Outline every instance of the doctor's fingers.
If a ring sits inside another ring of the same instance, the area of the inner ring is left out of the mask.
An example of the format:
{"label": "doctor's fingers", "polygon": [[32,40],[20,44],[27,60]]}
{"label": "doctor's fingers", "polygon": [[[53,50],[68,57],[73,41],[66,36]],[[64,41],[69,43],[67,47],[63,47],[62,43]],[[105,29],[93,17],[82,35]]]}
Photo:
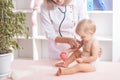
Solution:
{"label": "doctor's fingers", "polygon": [[69,45],[72,47],[78,47],[78,43],[73,39],[74,40],[69,40]]}

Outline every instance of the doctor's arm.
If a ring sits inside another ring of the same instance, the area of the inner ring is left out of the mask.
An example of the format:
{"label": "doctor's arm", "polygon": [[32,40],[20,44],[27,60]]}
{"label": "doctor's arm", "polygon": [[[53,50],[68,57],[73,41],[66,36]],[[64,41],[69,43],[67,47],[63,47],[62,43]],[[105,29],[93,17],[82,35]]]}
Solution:
{"label": "doctor's arm", "polygon": [[72,47],[77,47],[79,45],[76,40],[77,39],[66,37],[57,36],[55,40],[56,43],[66,43],[70,45]]}
{"label": "doctor's arm", "polygon": [[78,12],[79,10],[78,15],[78,19],[79,21],[83,19],[89,19],[89,17],[87,11],[87,7],[85,6],[85,2],[83,0],[77,0],[81,2],[77,2],[80,3],[76,5],[78,5]]}

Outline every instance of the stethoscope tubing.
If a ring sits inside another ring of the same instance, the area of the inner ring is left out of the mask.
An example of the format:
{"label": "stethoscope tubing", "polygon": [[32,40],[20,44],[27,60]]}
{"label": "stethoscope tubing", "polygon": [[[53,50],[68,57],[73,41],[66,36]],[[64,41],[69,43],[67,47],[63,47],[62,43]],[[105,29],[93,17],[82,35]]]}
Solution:
{"label": "stethoscope tubing", "polygon": [[65,11],[64,12],[59,8],[58,8],[60,12],[64,14],[64,16],[60,23],[59,28],[59,33],[62,38],[61,28],[66,16],[67,8],[65,4]]}

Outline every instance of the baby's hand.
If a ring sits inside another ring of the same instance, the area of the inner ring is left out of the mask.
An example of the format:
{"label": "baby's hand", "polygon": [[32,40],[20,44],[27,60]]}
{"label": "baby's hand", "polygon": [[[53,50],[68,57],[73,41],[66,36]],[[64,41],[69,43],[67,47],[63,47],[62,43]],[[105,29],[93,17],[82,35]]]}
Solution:
{"label": "baby's hand", "polygon": [[79,58],[77,59],[76,60],[77,63],[82,63],[83,61],[83,59],[81,58]]}

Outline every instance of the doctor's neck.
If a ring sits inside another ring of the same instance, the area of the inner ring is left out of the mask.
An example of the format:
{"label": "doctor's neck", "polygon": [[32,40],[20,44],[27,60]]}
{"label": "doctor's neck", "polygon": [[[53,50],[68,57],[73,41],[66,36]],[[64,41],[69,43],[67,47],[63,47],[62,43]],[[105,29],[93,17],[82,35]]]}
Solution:
{"label": "doctor's neck", "polygon": [[66,5],[66,0],[51,0],[54,4],[62,6]]}

